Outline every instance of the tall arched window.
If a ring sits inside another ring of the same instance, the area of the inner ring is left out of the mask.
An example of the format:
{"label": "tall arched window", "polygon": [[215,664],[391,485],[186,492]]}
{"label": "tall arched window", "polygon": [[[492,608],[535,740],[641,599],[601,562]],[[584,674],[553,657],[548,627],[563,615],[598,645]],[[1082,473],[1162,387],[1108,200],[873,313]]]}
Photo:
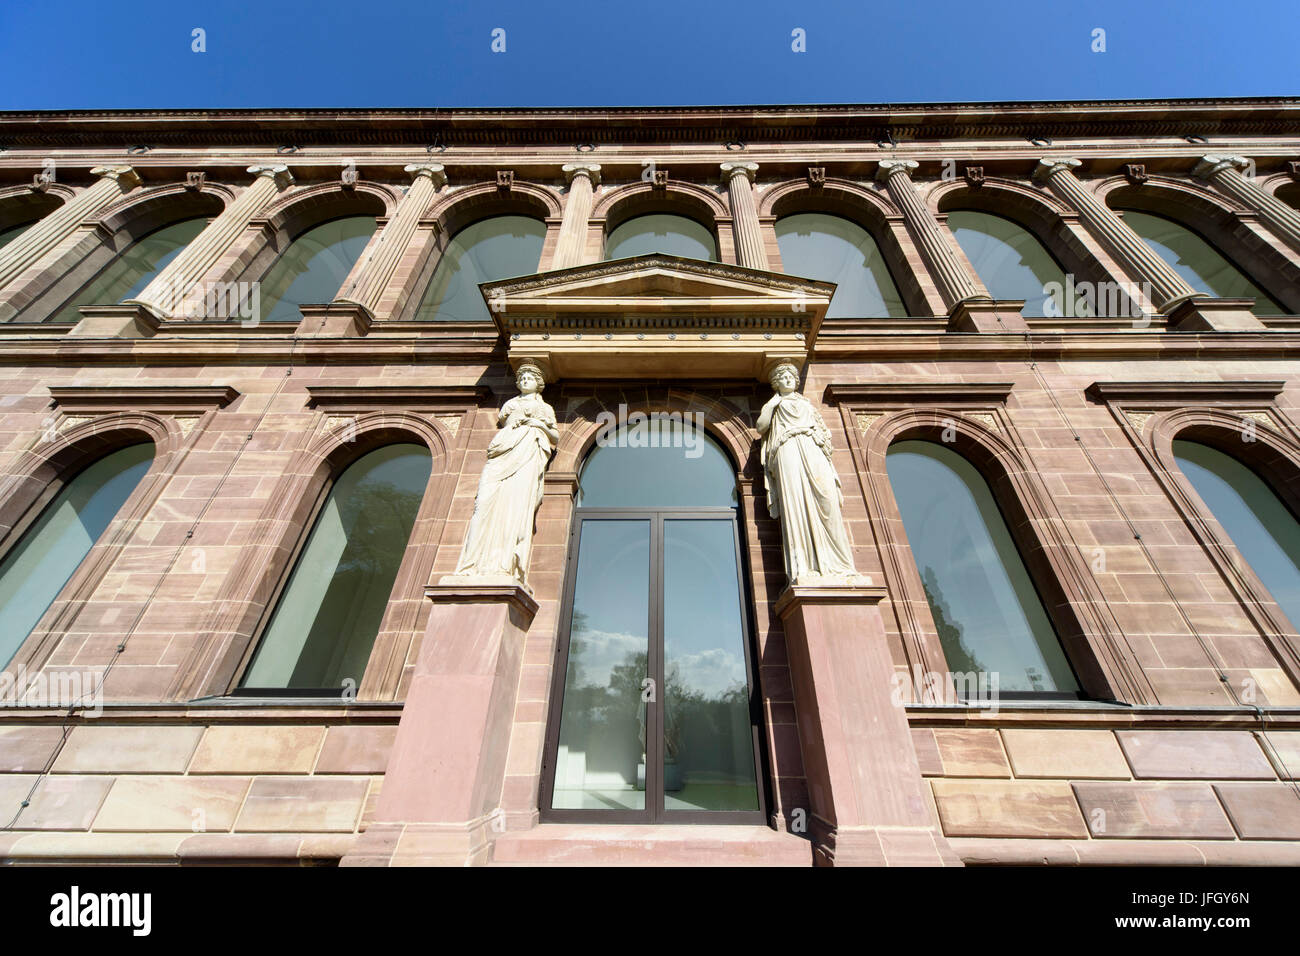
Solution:
{"label": "tall arched window", "polygon": [[1176,271],[1193,289],[1218,298],[1252,297],[1257,300],[1251,312],[1257,315],[1285,315],[1280,305],[1201,236],[1179,223],[1150,213],[1128,210],[1123,212],[1124,222]]}
{"label": "tall arched window", "polygon": [[1300,525],[1295,516],[1254,471],[1233,457],[1217,449],[1194,441],[1176,440],[1172,444],[1177,463],[1202,500],[1295,627],[1300,620]]}
{"label": "tall arched window", "polygon": [[782,217],[775,226],[783,267],[788,274],[837,283],[837,288],[826,317],[906,317],[907,311],[881,252],[872,236],[859,225],[841,217],[819,213],[800,213]]}
{"label": "tall arched window", "polygon": [[[1055,283],[1060,291],[1065,289],[1065,274],[1060,266],[1036,237],[1013,221],[981,211],[958,210],[948,213],[948,227],[992,297],[999,300],[1025,300],[1021,314],[1025,316],[1067,315],[1062,302],[1050,296],[1049,285]],[[1073,316],[1091,313],[1072,303],[1067,312]]]}
{"label": "tall arched window", "polygon": [[677,420],[653,419],[603,435],[582,468],[561,623],[561,642],[543,776],[542,813],[547,819],[639,822],[760,822],[763,818],[757,764],[759,733],[755,708],[746,593],[742,582],[736,504],[736,469],[720,447],[699,428]]}
{"label": "tall arched window", "polygon": [[109,263],[74,296],[51,321],[73,323],[81,320],[80,307],[87,305],[111,305],[137,296],[207,225],[207,218],[193,218],[174,223],[154,231],[134,242]]}
{"label": "tall arched window", "polygon": [[716,240],[711,230],[695,220],[679,215],[656,213],[637,216],[622,223],[607,235],[605,258],[611,260],[656,253],[696,259],[717,261],[718,257]]}
{"label": "tall arched window", "polygon": [[2,248],[10,242],[15,239],[34,222],[30,220],[0,229],[0,248]]}
{"label": "tall arched window", "polygon": [[303,318],[298,306],[332,302],[376,230],[375,216],[348,216],[317,225],[298,236],[272,266],[260,283],[260,305],[263,322],[299,322]]}
{"label": "tall arched window", "polygon": [[61,489],[0,561],[0,666],[9,661],[66,584],[150,467],[156,449],[152,442],[144,442],[112,452],[82,470]]}
{"label": "tall arched window", "polygon": [[974,672],[997,675],[1000,694],[1078,696],[1080,688],[1051,621],[989,487],[974,466],[956,452],[930,441],[904,440],[891,445],[886,456],[888,476],[950,670],[955,673]]}
{"label": "tall arched window", "polygon": [[485,219],[460,230],[450,241],[438,262],[435,272],[415,315],[416,321],[490,321],[491,317],[478,286],[482,283],[536,273],[539,264],[546,232],[546,224],[530,217],[511,215]]}
{"label": "tall arched window", "polygon": [[422,445],[401,443],[384,446],[366,454],[342,472],[332,486],[262,635],[262,639],[240,683],[245,694],[288,689],[337,694],[348,680],[358,687],[389,600],[431,472],[431,453]]}

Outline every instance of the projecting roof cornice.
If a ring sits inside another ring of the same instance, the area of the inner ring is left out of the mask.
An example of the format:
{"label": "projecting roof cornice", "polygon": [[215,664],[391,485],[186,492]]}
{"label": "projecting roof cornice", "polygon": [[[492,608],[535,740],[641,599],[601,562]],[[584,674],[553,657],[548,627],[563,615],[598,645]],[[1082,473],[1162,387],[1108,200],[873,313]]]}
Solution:
{"label": "projecting roof cornice", "polygon": [[764,376],[778,360],[791,360],[802,366],[836,288],[835,284],[727,264],[657,254],[579,266],[479,285],[500,331],[508,338],[510,362],[516,367],[525,360],[539,363],[551,378],[600,377],[631,372],[654,378]]}
{"label": "projecting roof cornice", "polygon": [[975,137],[1061,138],[1091,135],[1154,136],[1294,134],[1300,119],[1300,98],[1224,98],[1210,99],[721,107],[498,109],[193,110],[0,111],[0,146],[35,148],[165,146],[402,146],[440,150],[460,146],[499,146],[687,143],[836,141],[897,142]]}

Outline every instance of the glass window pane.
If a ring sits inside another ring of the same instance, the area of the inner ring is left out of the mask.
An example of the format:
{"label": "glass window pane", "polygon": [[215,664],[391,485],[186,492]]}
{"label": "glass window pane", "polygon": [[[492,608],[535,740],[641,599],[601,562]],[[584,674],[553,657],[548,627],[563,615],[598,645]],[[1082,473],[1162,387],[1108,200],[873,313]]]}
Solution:
{"label": "glass window pane", "polygon": [[415,316],[416,321],[492,321],[478,284],[532,274],[537,271],[546,233],[545,223],[523,216],[498,216],[475,223],[459,231],[448,244],[439,260],[433,277]]}
{"label": "glass window pane", "polygon": [[1300,526],[1290,511],[1255,472],[1234,458],[1214,448],[1192,441],[1174,440],[1173,449],[1179,466],[1206,505],[1295,627],[1300,620]]}
{"label": "glass window pane", "polygon": [[733,519],[664,521],[664,750],[665,810],[759,810],[750,717],[749,694]]}
{"label": "glass window pane", "polygon": [[25,222],[0,230],[0,249],[11,241],[15,239],[33,223],[31,222]]}
{"label": "glass window pane", "polygon": [[420,444],[393,444],[372,451],[348,467],[335,482],[295,566],[242,683],[251,688],[339,689],[349,679],[359,686],[398,572],[431,471],[430,451]]}
{"label": "glass window pane", "polygon": [[269,322],[299,322],[303,318],[298,307],[304,304],[325,304],[333,301],[376,229],[376,219],[372,216],[354,216],[334,220],[314,227],[296,238],[270,268],[260,285],[260,303],[263,320]]}
{"label": "glass window pane", "polygon": [[612,260],[656,253],[703,260],[717,260],[717,247],[712,231],[689,217],[667,214],[649,214],[630,219],[609,233],[606,242],[605,259]]}
{"label": "glass window pane", "polygon": [[150,467],[155,451],[153,443],[141,443],[110,453],[82,471],[64,486],[0,563],[0,662],[7,663],[52,603]]}
{"label": "glass window pane", "polygon": [[996,676],[1000,692],[1078,692],[1079,686],[987,483],[970,463],[950,449],[926,441],[902,441],[891,446],[886,457],[888,475],[950,669],[955,673],[980,672]]}
{"label": "glass window pane", "polygon": [[905,317],[907,312],[877,244],[867,231],[851,221],[835,216],[817,213],[802,213],[784,217],[776,223],[776,233],[784,270],[792,275],[837,283],[837,288],[826,317]]}
{"label": "glass window pane", "polygon": [[1123,220],[1195,290],[1220,298],[1255,297],[1256,303],[1253,312],[1257,315],[1284,315],[1281,306],[1198,234],[1176,222],[1148,213],[1128,210],[1123,212]]}
{"label": "glass window pane", "polygon": [[[1056,283],[1063,291],[1065,283],[1064,272],[1036,237],[1018,224],[1004,218],[979,211],[959,210],[948,214],[948,226],[991,296],[999,300],[1025,299],[1024,316],[1062,315],[1062,303],[1053,301],[1046,288],[1049,283]],[[1071,307],[1075,316],[1092,314],[1085,302]]]}
{"label": "glass window pane", "polygon": [[629,423],[615,428],[612,423],[598,435],[597,446],[588,457],[580,474],[577,504],[581,507],[736,507],[736,472],[725,453],[701,426],[680,419],[636,419],[635,415],[622,417]]}
{"label": "glass window pane", "polygon": [[206,218],[196,218],[172,224],[147,235],[132,244],[112,261],[73,298],[51,321],[74,323],[82,319],[78,309],[84,305],[111,305],[136,296],[206,227]]}
{"label": "glass window pane", "polygon": [[642,698],[642,681],[648,676],[650,523],[646,520],[587,520],[582,522],[564,694],[561,713],[552,804],[553,809],[645,809],[645,743],[647,706]]}

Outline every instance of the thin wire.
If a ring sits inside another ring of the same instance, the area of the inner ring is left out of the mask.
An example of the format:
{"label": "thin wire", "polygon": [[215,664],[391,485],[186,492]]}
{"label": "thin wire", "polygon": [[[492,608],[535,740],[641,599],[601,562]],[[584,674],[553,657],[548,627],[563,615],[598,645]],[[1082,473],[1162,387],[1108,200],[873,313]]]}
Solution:
{"label": "thin wire", "polygon": [[[1170,583],[1111,484],[1045,379],[1033,354],[1033,331],[1027,329],[1023,334],[1028,353],[1027,364],[1076,443],[1085,456],[1091,468],[1101,481],[1112,503],[1141,549],[1148,564],[1157,575],[1171,603],[1200,647],[1236,706],[1253,708],[1260,725],[1260,736],[1276,759],[1276,763],[1285,772],[1292,790],[1300,799],[1300,783],[1282,758],[1268,735],[1265,712],[1257,704],[1242,702],[1223,666],[1188,615],[1175,594]],[[1000,315],[995,312],[995,317],[1004,332],[1010,334]]]}
{"label": "thin wire", "polygon": [[[294,369],[294,353],[297,338],[295,335],[290,351],[288,368],[250,430],[197,515],[192,520],[184,538],[176,547],[167,565],[155,581],[148,597],[141,605],[114,654],[100,675],[94,690],[101,692],[110,672],[125,651],[130,638],[166,579],[174,567],[243,455],[244,451],[257,433],[270,410],[275,404]],[[72,729],[71,721],[79,707],[85,709],[85,695],[70,706],[61,723],[62,734],[53,751],[36,777],[12,818],[1,830],[12,830],[31,801],[36,790],[63,750]]]}

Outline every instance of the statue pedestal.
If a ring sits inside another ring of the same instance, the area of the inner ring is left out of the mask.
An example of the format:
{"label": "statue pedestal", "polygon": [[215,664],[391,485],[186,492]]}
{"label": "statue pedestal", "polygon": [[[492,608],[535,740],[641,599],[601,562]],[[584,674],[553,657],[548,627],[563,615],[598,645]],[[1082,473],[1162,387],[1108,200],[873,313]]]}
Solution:
{"label": "statue pedestal", "polygon": [[892,697],[894,668],[878,603],[886,595],[883,587],[794,585],[786,589],[774,608],[784,623],[800,738],[810,799],[809,828],[819,865],[961,865],[934,818],[919,768],[905,711]]}
{"label": "statue pedestal", "polygon": [[537,603],[520,585],[479,583],[474,578],[450,577],[425,590],[434,603],[372,822],[341,865],[472,865],[486,862],[501,795],[521,667],[525,634],[537,610]]}

